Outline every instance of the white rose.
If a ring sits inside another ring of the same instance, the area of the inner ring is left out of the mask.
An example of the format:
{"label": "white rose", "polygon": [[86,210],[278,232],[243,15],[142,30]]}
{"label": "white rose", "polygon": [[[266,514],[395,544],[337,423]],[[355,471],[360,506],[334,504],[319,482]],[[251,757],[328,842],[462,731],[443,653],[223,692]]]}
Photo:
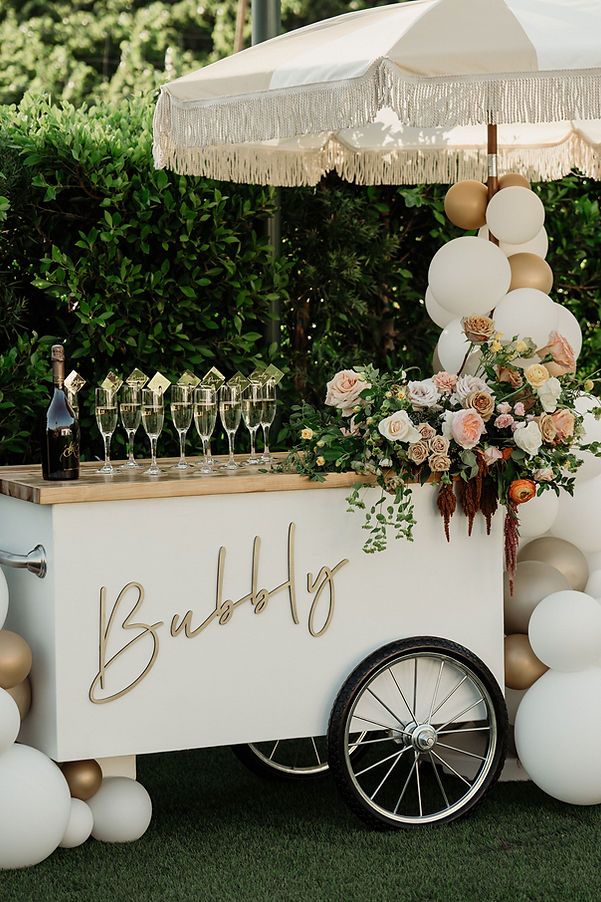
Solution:
{"label": "white rose", "polygon": [[542,435],[539,426],[534,420],[524,426],[520,426],[514,431],[513,436],[516,446],[523,450],[530,456],[536,455],[542,444]]}
{"label": "white rose", "polygon": [[532,474],[533,479],[537,481],[552,481],[554,477],[554,473],[552,467],[545,467],[547,468],[536,469]]}
{"label": "white rose", "polygon": [[422,440],[419,432],[411,421],[407,412],[405,410],[396,412],[382,420],[378,425],[378,429],[381,435],[390,441],[415,442]]}
{"label": "white rose", "polygon": [[327,384],[327,390],[325,402],[327,405],[335,407],[341,410],[345,416],[351,415],[362,391],[371,385],[364,379],[362,375],[357,373],[353,370],[344,370],[337,373]]}
{"label": "white rose", "polygon": [[427,408],[435,406],[439,399],[440,395],[435,383],[432,378],[419,381],[409,381],[407,387],[407,398],[416,406]]}
{"label": "white rose", "polygon": [[557,401],[561,394],[561,384],[556,377],[551,377],[536,389],[541,404],[545,412],[550,413],[554,412],[557,407]]}
{"label": "white rose", "polygon": [[479,391],[484,391],[491,393],[488,385],[485,379],[468,374],[458,377],[455,389],[454,398],[463,404],[472,393]]}

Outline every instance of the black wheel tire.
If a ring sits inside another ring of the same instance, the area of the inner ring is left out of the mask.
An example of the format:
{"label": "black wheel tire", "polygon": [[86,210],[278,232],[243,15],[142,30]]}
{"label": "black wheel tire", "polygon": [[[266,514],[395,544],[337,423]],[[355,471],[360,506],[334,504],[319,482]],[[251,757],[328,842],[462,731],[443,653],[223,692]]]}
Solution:
{"label": "black wheel tire", "polygon": [[468,649],[456,643],[436,637],[424,636],[395,641],[377,650],[356,667],[343,685],[336,699],[330,716],[328,734],[328,758],[331,772],[343,799],[353,812],[371,828],[380,830],[393,829],[422,829],[424,824],[400,823],[367,806],[365,801],[356,788],[348,771],[346,756],[346,723],[357,695],[370,680],[382,667],[391,665],[398,657],[417,652],[443,653],[471,670],[485,686],[493,705],[497,726],[497,741],[492,765],[486,778],[477,792],[462,808],[430,825],[435,826],[456,820],[474,811],[497,781],[505,763],[509,730],[506,704],[498,683],[486,665]]}
{"label": "black wheel tire", "polygon": [[329,766],[318,772],[300,769],[294,770],[283,770],[270,763],[256,751],[252,744],[240,744],[231,746],[233,752],[240,762],[256,775],[264,779],[296,782],[296,781],[319,780],[329,775]]}

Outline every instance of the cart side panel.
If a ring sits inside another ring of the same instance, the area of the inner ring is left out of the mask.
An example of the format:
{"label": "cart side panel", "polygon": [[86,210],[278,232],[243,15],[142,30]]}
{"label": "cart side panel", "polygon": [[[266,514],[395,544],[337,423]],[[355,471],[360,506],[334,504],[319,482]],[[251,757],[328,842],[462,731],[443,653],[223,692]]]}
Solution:
{"label": "cart side panel", "polygon": [[[59,505],[55,510],[57,752],[60,760],[124,755],[324,733],[335,694],[355,665],[374,649],[397,638],[430,633],[468,645],[502,680],[502,525],[499,517],[489,538],[480,522],[469,540],[464,518],[456,517],[451,545],[446,543],[430,486],[414,490],[418,526],[414,544],[393,541],[385,554],[364,555],[360,517],[347,514],[344,489]],[[46,750],[53,746],[50,734],[39,743]]]}

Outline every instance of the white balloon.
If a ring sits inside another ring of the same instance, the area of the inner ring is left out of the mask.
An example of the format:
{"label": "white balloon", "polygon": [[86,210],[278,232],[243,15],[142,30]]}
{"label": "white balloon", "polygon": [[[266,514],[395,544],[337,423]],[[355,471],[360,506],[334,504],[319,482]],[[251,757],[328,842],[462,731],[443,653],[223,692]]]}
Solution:
{"label": "white balloon", "polygon": [[601,569],[598,569],[591,572],[584,591],[598,601],[601,601]]}
{"label": "white balloon", "polygon": [[550,670],[534,683],[526,693],[518,709],[515,724],[515,739],[518,756],[530,778],[546,793],[564,802],[579,805],[601,804],[601,717],[598,712],[601,693],[601,668],[592,668],[568,674]]}
{"label": "white balloon", "polygon": [[589,574],[597,570],[601,570],[601,551],[597,551],[595,552],[587,553],[586,557],[587,565],[588,563]]}
{"label": "white balloon", "polygon": [[[462,365],[469,348],[469,343],[463,331],[461,320],[456,318],[443,330],[439,338],[436,350],[442,369],[450,373],[457,373]],[[470,364],[472,356],[479,361],[481,352],[475,351],[470,356]],[[464,367],[464,373],[472,370]]]}
{"label": "white balloon", "polygon": [[552,490],[547,490],[527,503],[520,506],[519,512],[520,530],[520,536],[524,539],[536,538],[545,534],[552,526],[558,513],[559,499]]}
{"label": "white balloon", "polygon": [[509,289],[511,278],[511,270],[507,258],[499,248],[491,242],[484,242],[473,236],[465,236],[449,241],[438,250],[430,264],[428,281],[433,294],[440,306],[459,317],[474,314],[488,314]]}
{"label": "white balloon", "polygon": [[[548,249],[548,237],[544,226],[537,235],[529,241],[519,244],[513,244],[502,241],[499,242],[500,249],[509,257],[518,253],[533,253],[545,259]],[[478,231],[478,237],[489,240],[489,229],[485,226]]]}
{"label": "white balloon", "polygon": [[554,593],[569,589],[569,584],[565,576],[558,570],[547,563],[539,561],[522,561],[517,564],[514,580],[514,590],[511,594],[506,576],[505,581],[505,598],[504,605],[506,634],[522,633],[526,634],[528,630],[528,625],[533,612],[542,599]]}
{"label": "white balloon", "polygon": [[90,807],[83,801],[76,798],[72,798],[70,815],[66,830],[60,844],[61,848],[74,848],[80,846],[90,837],[93,826],[93,817]]}
{"label": "white balloon", "polygon": [[501,241],[508,242],[515,245],[530,241],[538,234],[544,225],[545,217],[544,207],[539,197],[530,189],[518,186],[512,186],[496,193],[489,202],[486,211],[486,220],[489,230]]}
{"label": "white balloon", "polygon": [[[575,400],[575,407],[578,412],[583,415],[583,433],[579,439],[580,444],[585,444],[601,441],[601,419],[597,420],[590,411],[594,408],[601,407],[601,401],[593,396],[582,395]],[[582,462],[576,474],[577,481],[581,482],[592,479],[601,474],[601,460],[590,452],[575,450],[575,454]],[[601,548],[601,541],[598,546]]]}
{"label": "white balloon", "polygon": [[432,321],[441,328],[443,328],[449,324],[456,316],[442,307],[438,303],[430,287],[428,287],[425,297],[425,307]]}
{"label": "white balloon", "polygon": [[556,303],[554,305],[558,316],[557,323],[557,330],[561,335],[565,337],[572,347],[572,348],[577,359],[582,349],[582,333],[580,325],[577,319],[569,309],[560,304]]}
{"label": "white balloon", "polygon": [[68,824],[71,808],[71,799],[68,786],[60,769],[48,758],[36,749],[20,744],[14,744],[0,755],[0,869],[18,868],[35,865],[45,859],[59,846]]}
{"label": "white balloon", "polygon": [[552,669],[564,672],[579,671],[595,665],[601,662],[601,606],[595,599],[583,592],[568,589],[551,594],[539,602],[531,616],[528,629],[529,640],[535,655]]}
{"label": "white balloon", "polygon": [[152,804],[149,794],[143,786],[134,780],[124,777],[106,777],[99,790],[88,802],[94,821],[92,834],[95,839],[106,842],[128,842],[137,840],[143,835],[149,826],[152,814]]}
{"label": "white balloon", "polygon": [[519,288],[508,292],[498,303],[493,315],[496,328],[502,333],[505,341],[510,341],[515,336],[533,339],[537,346],[543,346],[547,343],[550,332],[557,328],[557,315],[554,304],[550,297],[537,289],[527,288]]}
{"label": "white balloon", "polygon": [[560,497],[557,517],[550,530],[552,535],[570,542],[585,552],[593,552],[601,549],[601,476],[575,485],[573,497],[564,491]]}
{"label": "white balloon", "polygon": [[0,567],[0,629],[2,629],[6,620],[8,611],[9,593],[6,578],[2,569]]}
{"label": "white balloon", "polygon": [[19,709],[13,697],[5,690],[0,687],[0,754],[14,743],[19,733],[21,722]]}

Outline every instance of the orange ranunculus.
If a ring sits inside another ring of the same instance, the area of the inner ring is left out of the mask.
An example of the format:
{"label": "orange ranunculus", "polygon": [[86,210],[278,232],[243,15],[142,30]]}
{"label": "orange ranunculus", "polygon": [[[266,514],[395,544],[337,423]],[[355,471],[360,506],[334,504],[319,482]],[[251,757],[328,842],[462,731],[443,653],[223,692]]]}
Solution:
{"label": "orange ranunculus", "polygon": [[516,504],[522,504],[532,499],[536,494],[536,485],[532,480],[524,479],[518,479],[511,482],[509,489],[509,497],[512,502]]}
{"label": "orange ranunculus", "polygon": [[508,460],[511,456],[513,448],[505,448],[503,449],[502,450],[502,455],[504,461]]}

